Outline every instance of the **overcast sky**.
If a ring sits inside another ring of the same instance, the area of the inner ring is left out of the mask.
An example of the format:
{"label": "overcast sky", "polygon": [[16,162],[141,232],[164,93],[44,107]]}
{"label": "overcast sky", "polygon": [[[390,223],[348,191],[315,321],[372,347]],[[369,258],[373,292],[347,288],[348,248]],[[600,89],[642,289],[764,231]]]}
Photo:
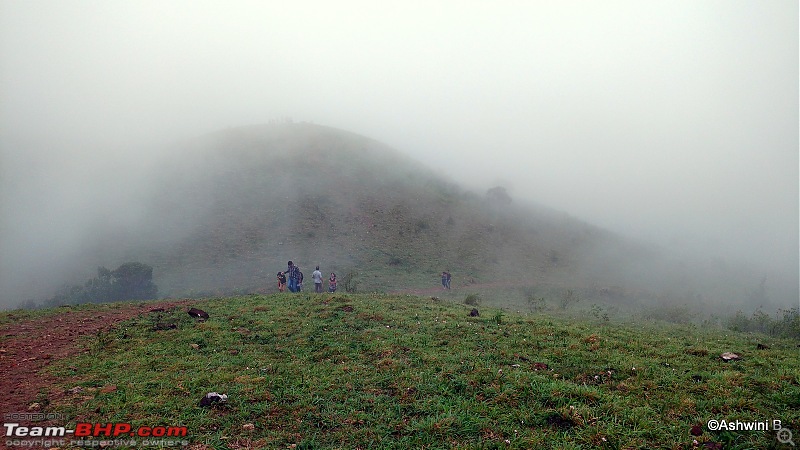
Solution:
{"label": "overcast sky", "polygon": [[[534,200],[607,228],[673,245],[715,250],[798,271],[798,4],[797,0],[751,1],[424,1],[68,1],[0,0],[0,168],[6,180],[1,230],[9,236],[22,228],[11,219],[38,206],[13,200],[18,192],[34,192],[41,198],[71,191],[60,183],[79,178],[91,180],[94,164],[120,164],[149,153],[159,145],[224,128],[264,122],[283,117],[346,129],[389,144],[475,190],[502,183],[515,198]],[[48,173],[37,182],[21,182],[20,166]],[[36,226],[28,227],[28,239],[35,240]]]}

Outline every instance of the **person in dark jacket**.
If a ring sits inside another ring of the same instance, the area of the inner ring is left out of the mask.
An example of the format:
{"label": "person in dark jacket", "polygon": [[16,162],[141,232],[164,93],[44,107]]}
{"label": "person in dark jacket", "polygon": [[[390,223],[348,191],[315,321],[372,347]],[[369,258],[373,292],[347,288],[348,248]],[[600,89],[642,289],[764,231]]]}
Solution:
{"label": "person in dark jacket", "polygon": [[298,286],[297,288],[298,280],[299,268],[295,265],[294,265],[293,261],[288,261],[288,266],[286,274],[288,275],[288,287],[291,292],[298,292]]}

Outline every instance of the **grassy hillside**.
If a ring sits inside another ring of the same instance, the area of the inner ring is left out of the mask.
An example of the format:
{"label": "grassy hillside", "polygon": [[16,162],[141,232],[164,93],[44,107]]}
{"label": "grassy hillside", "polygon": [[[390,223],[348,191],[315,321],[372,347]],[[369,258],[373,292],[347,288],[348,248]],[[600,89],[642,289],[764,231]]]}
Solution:
{"label": "grassy hillside", "polygon": [[151,264],[162,296],[215,295],[275,292],[275,274],[293,259],[308,275],[318,263],[324,273],[355,274],[359,292],[383,292],[436,287],[441,270],[453,272],[455,289],[486,290],[488,286],[509,304],[523,304],[529,295],[547,296],[552,302],[570,290],[593,302],[608,302],[624,308],[653,302],[673,304],[704,302],[711,309],[746,301],[746,286],[756,286],[761,277],[730,270],[703,271],[693,262],[666,260],[657,250],[627,241],[598,228],[546,208],[508,203],[466,190],[446,180],[424,166],[369,138],[312,124],[275,124],[236,128],[204,136],[171,153],[140,186],[144,200],[137,218],[122,229],[103,229],[84,247],[91,256],[88,270],[99,265],[110,267],[132,260]]}
{"label": "grassy hillside", "polygon": [[324,272],[359,272],[361,290],[389,291],[399,288],[435,286],[437,273],[449,268],[461,282],[516,278],[524,273],[546,274],[570,265],[586,234],[600,231],[571,219],[529,216],[523,221],[509,213],[512,207],[487,200],[482,193],[474,194],[444,180],[425,167],[368,138],[333,129],[307,124],[281,124],[232,129],[198,139],[158,168],[140,221],[123,232],[112,233],[96,244],[96,253],[117,260],[141,259],[155,266],[156,281],[164,295],[178,295],[193,292],[252,292],[272,286],[274,276],[291,258],[309,273],[320,263]]}
{"label": "grassy hillside", "polygon": [[[711,431],[706,424],[710,419],[750,421],[779,420],[792,431],[800,431],[800,366],[795,342],[688,326],[610,323],[600,320],[566,320],[538,314],[526,315],[484,308],[479,317],[469,317],[466,305],[407,296],[286,294],[215,299],[196,304],[211,314],[209,321],[197,322],[179,308],[135,318],[81,341],[85,354],[53,363],[48,370],[62,381],[54,390],[68,393],[63,399],[46,404],[44,411],[63,413],[70,426],[79,421],[96,422],[130,421],[135,426],[187,426],[190,448],[691,448],[780,448],[774,431]],[[199,407],[199,398],[211,391],[228,394],[228,403],[215,407]],[[723,362],[718,355],[729,350],[743,355],[741,361]],[[697,424],[700,436],[689,434]]]}

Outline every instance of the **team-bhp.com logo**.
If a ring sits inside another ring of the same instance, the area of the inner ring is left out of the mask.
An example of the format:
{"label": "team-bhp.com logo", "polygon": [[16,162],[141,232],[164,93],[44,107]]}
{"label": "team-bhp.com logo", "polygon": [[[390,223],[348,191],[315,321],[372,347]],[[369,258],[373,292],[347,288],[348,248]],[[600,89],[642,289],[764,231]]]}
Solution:
{"label": "team-bhp.com logo", "polygon": [[81,438],[92,437],[112,437],[112,438],[129,436],[134,437],[186,437],[188,432],[186,427],[174,426],[134,427],[129,423],[77,423],[74,429],[67,429],[63,427],[20,426],[19,423],[4,423],[5,437],[17,437],[21,438],[38,437],[77,437]]}

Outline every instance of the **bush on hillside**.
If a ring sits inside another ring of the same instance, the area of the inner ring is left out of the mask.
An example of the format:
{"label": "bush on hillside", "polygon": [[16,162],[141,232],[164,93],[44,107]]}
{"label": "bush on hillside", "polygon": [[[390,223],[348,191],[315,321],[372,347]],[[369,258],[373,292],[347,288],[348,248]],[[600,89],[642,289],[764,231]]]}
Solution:
{"label": "bush on hillside", "polygon": [[144,300],[157,298],[158,289],[152,280],[153,268],[149,265],[137,262],[128,262],[121,265],[116,270],[110,270],[104,267],[99,267],[97,276],[89,280],[83,285],[65,286],[52,297],[44,302],[44,306],[56,306],[70,304],[95,303],[119,301],[124,300]]}
{"label": "bush on hillside", "polygon": [[470,294],[465,297],[464,304],[472,306],[479,306],[481,300],[479,295],[477,294]]}
{"label": "bush on hillside", "polygon": [[359,282],[354,278],[358,276],[358,272],[354,271],[350,271],[342,278],[341,283],[346,292],[353,293],[357,292],[357,289]]}
{"label": "bush on hillside", "polygon": [[645,311],[645,318],[649,320],[660,321],[678,324],[685,324],[692,323],[697,317],[697,312],[692,310],[692,308],[687,304],[666,304],[662,303],[649,308]]}
{"label": "bush on hillside", "polygon": [[726,327],[734,331],[757,332],[774,336],[796,339],[800,339],[800,308],[795,307],[790,309],[779,309],[774,319],[764,312],[760,308],[752,313],[749,317],[740,310],[732,317],[727,320]]}
{"label": "bush on hillside", "polygon": [[535,313],[540,313],[544,311],[547,307],[546,301],[544,297],[538,297],[532,292],[525,295],[527,305],[530,312]]}
{"label": "bush on hillside", "polygon": [[566,291],[562,293],[559,304],[560,309],[565,310],[576,304],[580,301],[580,296],[575,292],[571,289],[567,289]]}

